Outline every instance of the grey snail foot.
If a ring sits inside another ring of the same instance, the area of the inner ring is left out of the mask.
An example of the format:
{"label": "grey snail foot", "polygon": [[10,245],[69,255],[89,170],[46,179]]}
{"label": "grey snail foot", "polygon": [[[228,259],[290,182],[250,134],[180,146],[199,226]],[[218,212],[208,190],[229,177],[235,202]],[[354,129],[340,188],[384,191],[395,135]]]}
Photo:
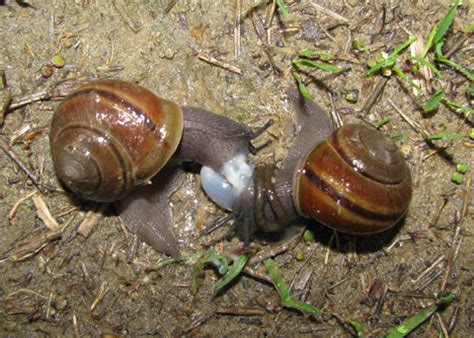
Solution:
{"label": "grey snail foot", "polygon": [[117,202],[119,215],[130,231],[137,235],[139,239],[151,246],[158,251],[162,252],[176,258],[180,256],[178,242],[173,231],[173,221],[171,209],[169,205],[169,201],[170,195],[176,191],[182,183],[184,178],[184,171],[176,167],[172,166],[163,168],[152,180],[152,184],[138,188],[131,192],[124,200]]}

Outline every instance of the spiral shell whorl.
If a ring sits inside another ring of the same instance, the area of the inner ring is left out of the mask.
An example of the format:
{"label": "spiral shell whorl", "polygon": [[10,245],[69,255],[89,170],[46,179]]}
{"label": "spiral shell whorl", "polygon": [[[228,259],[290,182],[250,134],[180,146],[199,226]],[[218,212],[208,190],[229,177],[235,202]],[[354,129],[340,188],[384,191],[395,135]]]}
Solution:
{"label": "spiral shell whorl", "polygon": [[405,214],[410,203],[412,191],[410,174],[403,158],[395,144],[380,132],[361,125],[345,125],[334,133],[331,137],[314,148],[305,158],[295,177],[295,204],[301,215],[315,219],[324,224],[342,232],[357,234],[374,233],[388,229],[397,223]]}
{"label": "spiral shell whorl", "polygon": [[122,198],[136,185],[144,184],[164,166],[176,149],[181,136],[183,121],[181,109],[175,103],[159,98],[149,91],[139,86],[116,80],[103,80],[84,85],[65,99],[58,107],[53,117],[50,130],[50,140],[54,163],[58,176],[67,187],[86,199],[101,201],[114,201]]}

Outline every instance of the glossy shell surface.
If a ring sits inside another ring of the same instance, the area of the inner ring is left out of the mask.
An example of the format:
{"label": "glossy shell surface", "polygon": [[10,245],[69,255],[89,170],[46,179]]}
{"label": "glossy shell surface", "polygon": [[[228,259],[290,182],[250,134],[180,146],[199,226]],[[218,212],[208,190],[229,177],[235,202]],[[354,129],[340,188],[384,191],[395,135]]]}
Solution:
{"label": "glossy shell surface", "polygon": [[109,202],[123,198],[134,186],[145,184],[164,166],[175,151],[179,143],[183,127],[183,115],[179,106],[173,102],[160,98],[145,88],[127,82],[116,80],[104,80],[92,82],[80,87],[59,105],[53,116],[50,129],[50,142],[53,160],[57,175],[68,188],[87,200],[105,201]]}
{"label": "glossy shell surface", "polygon": [[361,125],[345,125],[337,130],[325,141],[319,144],[307,154],[295,176],[295,204],[302,216],[312,218],[336,230],[347,233],[358,234],[376,233],[388,229],[394,225],[406,214],[411,199],[412,189],[410,173],[405,161],[397,147],[390,139],[377,130]]}

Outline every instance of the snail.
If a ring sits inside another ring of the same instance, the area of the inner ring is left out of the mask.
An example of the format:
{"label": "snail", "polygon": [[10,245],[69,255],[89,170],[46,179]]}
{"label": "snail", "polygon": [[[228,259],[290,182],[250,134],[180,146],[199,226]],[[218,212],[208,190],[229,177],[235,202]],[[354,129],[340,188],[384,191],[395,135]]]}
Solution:
{"label": "snail", "polygon": [[[225,163],[220,171],[204,166],[201,171],[201,181],[204,190],[215,202],[232,213],[216,226],[236,217],[239,232],[243,235],[246,247],[248,247],[250,235],[257,230],[271,233],[280,231],[300,218],[311,218],[338,231],[351,234],[371,234],[381,232],[397,224],[406,213],[411,199],[412,191],[410,172],[403,157],[394,142],[378,130],[363,125],[353,124],[344,125],[335,131],[324,111],[312,101],[304,98],[298,91],[290,89],[287,94],[295,109],[297,118],[297,135],[280,169],[273,166],[260,166],[253,170],[252,179],[246,179],[245,188],[234,188],[232,183],[239,174],[226,169],[230,163]],[[228,198],[221,198],[222,194]]]}
{"label": "snail", "polygon": [[[216,170],[235,158],[245,159],[251,149],[250,141],[265,129],[254,132],[230,119],[197,107],[182,107],[171,101],[162,99],[143,87],[119,80],[99,80],[90,82],[76,89],[62,101],[53,115],[49,135],[53,164],[59,180],[69,189],[84,199],[105,202],[116,202],[120,217],[137,236],[156,249],[176,257],[179,256],[178,244],[173,231],[173,223],[168,198],[180,185],[183,171],[178,166],[185,161],[192,161]],[[248,166],[243,159],[242,166]]]}

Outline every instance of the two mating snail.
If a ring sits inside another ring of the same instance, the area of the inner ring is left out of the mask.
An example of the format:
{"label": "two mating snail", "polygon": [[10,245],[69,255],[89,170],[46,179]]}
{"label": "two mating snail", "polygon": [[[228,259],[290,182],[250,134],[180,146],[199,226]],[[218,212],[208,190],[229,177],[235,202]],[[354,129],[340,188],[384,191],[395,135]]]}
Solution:
{"label": "two mating snail", "polygon": [[290,90],[288,94],[297,114],[298,134],[280,169],[270,166],[254,168],[246,162],[251,146],[250,142],[259,132],[253,133],[248,128],[229,119],[200,108],[184,107],[158,97],[143,87],[118,80],[103,80],[89,83],[77,89],[58,106],[51,123],[50,138],[53,162],[58,176],[65,186],[85,199],[110,202],[118,200],[120,216],[133,232],[156,249],[174,256],[179,256],[178,246],[172,230],[173,224],[168,197],[180,186],[181,162],[191,161],[202,165],[201,179],[204,190],[217,203],[237,217],[237,224],[247,243],[250,236],[257,229],[269,232],[279,231],[300,217],[313,218],[330,227],[347,233],[364,234],[379,232],[392,227],[406,214],[411,197],[412,190],[409,170],[395,144],[380,132],[361,125],[347,125],[334,132],[329,119],[315,103],[301,97],[298,92]]}

